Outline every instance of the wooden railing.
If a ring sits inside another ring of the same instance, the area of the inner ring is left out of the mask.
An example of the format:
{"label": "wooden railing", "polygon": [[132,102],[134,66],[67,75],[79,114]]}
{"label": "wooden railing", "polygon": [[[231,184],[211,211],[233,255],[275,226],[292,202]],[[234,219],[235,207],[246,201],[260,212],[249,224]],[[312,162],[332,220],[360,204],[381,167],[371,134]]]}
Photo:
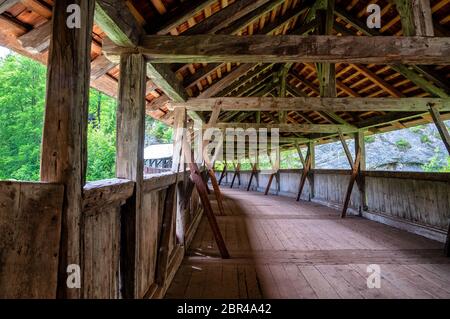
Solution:
{"label": "wooden railing", "polygon": [[[363,171],[362,174],[365,178],[366,207],[362,207],[360,193],[355,185],[351,195],[349,211],[355,214],[361,214],[365,217],[418,233],[437,240],[444,241],[448,229],[450,214],[450,173],[444,173],[373,171]],[[346,193],[351,171],[347,170],[314,169],[309,173],[313,175],[314,184],[313,191],[307,181],[301,199],[309,200],[336,208],[341,209]],[[279,171],[280,186],[274,181],[271,185],[269,192],[296,198],[299,187],[301,170],[290,169]],[[269,180],[270,174],[259,173],[257,179],[253,179],[250,189],[263,192]],[[247,188],[252,171],[240,171],[241,188]],[[233,176],[234,171],[227,171],[227,176],[223,178],[222,185],[229,184]],[[221,176],[221,172],[217,172],[217,176]],[[234,188],[238,185],[236,180]]]}
{"label": "wooden railing", "polygon": [[[185,174],[164,173],[146,176],[142,190],[142,204],[141,214],[138,218],[136,233],[135,284],[137,298],[159,298],[163,296],[182,260],[186,246],[188,246],[202,215],[198,197],[195,190],[187,200],[183,197]],[[134,190],[134,183],[127,180],[115,179],[87,184],[84,190],[83,203],[83,223],[82,228],[83,248],[83,274],[82,297],[87,298],[118,298],[122,297],[120,284],[121,256],[126,248],[121,242],[122,227],[121,222],[122,207],[133,194]],[[170,223],[168,230],[169,234],[167,242],[161,242],[161,235],[163,227],[163,217],[169,187],[176,187],[175,203],[169,217]],[[158,253],[166,249],[168,258],[163,265],[160,260]],[[158,282],[158,273],[164,273],[162,282]]]}
{"label": "wooden railing", "polygon": [[[203,212],[198,195],[186,173],[162,173],[153,175],[146,175],[141,190],[141,196],[136,197],[136,183],[125,179],[113,179],[89,183],[84,187],[82,197],[82,217],[80,223],[81,286],[80,290],[82,298],[124,298],[122,293],[125,282],[123,272],[129,265],[133,266],[135,294],[136,298],[161,298],[170,284],[195,233]],[[64,186],[55,184],[14,182],[0,182],[0,297],[9,298],[56,298],[57,285],[66,285],[66,277],[58,283],[58,273],[61,225],[61,215],[64,192]],[[141,198],[140,216],[136,216],[135,238],[136,254],[134,261],[126,260],[128,246],[124,242],[125,221],[124,214],[130,211],[124,208],[135,198]]]}

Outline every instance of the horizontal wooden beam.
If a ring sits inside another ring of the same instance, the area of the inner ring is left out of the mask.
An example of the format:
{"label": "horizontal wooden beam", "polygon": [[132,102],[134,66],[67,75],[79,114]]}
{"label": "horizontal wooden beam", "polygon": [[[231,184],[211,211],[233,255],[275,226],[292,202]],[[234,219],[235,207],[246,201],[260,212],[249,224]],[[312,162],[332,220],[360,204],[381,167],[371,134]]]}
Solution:
{"label": "horizontal wooden beam", "polygon": [[269,130],[274,129],[279,129],[280,132],[287,132],[312,133],[338,133],[339,131],[344,132],[350,132],[354,131],[346,125],[334,124],[286,124],[282,123],[278,124],[269,124],[263,123],[259,124],[255,123],[238,123],[217,123],[215,127],[222,130],[229,129],[234,129],[241,128],[245,130],[254,128],[256,130],[261,129],[265,129]]}
{"label": "horizontal wooden beam", "polygon": [[150,62],[167,63],[201,63],[224,62],[259,63],[278,63],[297,62],[310,63],[314,62],[331,63],[344,62],[348,63],[405,64],[450,64],[450,38],[444,37],[407,37],[385,36],[376,37],[358,36],[309,36],[287,35],[270,36],[266,35],[241,36],[225,35],[162,36],[148,35],[143,37],[142,44],[134,48],[127,48],[114,45],[104,46],[104,50],[110,54],[139,53],[146,55]]}
{"label": "horizontal wooden beam", "polygon": [[227,97],[215,98],[202,99],[194,98],[182,103],[171,102],[168,108],[184,107],[188,110],[195,111],[211,111],[216,104],[221,107],[222,111],[332,111],[351,111],[355,112],[366,111],[405,111],[410,112],[425,111],[429,110],[430,105],[441,111],[450,111],[450,98],[349,98],[330,98],[308,97],[282,98],[271,98],[245,97],[239,98]]}

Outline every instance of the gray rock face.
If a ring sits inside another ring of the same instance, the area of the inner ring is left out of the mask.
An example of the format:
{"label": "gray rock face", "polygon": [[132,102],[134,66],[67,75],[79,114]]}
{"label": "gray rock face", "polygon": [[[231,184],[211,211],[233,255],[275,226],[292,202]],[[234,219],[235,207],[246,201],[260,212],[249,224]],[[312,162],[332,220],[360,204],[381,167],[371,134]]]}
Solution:
{"label": "gray rock face", "polygon": [[[447,151],[434,124],[430,124],[366,137],[366,157],[367,169],[380,170],[417,171],[423,171],[423,166],[430,163],[433,158],[436,166],[444,166],[447,162]],[[316,146],[316,168],[350,169],[350,168],[342,146],[340,142]],[[354,141],[347,141],[354,158]],[[445,125],[450,126],[450,121],[447,121]]]}

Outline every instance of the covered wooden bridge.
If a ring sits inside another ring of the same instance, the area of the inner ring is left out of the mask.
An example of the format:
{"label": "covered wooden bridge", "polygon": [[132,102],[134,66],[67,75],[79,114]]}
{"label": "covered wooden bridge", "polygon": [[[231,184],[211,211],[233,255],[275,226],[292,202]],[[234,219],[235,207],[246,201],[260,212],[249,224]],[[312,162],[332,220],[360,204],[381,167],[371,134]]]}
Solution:
{"label": "covered wooden bridge", "polygon": [[[0,297],[83,298],[213,298],[448,298],[450,294],[450,262],[447,242],[450,212],[450,174],[371,171],[366,169],[364,136],[434,122],[449,153],[450,139],[444,120],[450,119],[450,0],[386,0],[364,1],[342,0],[204,0],[200,1],[136,0],[4,0],[0,2],[0,44],[48,65],[47,93],[41,161],[41,183],[0,181]],[[189,138],[194,134],[194,121],[223,130],[231,128],[279,129],[279,146],[268,151],[276,156],[282,149],[297,148],[302,170],[281,170],[275,159],[269,172],[261,171],[256,161],[251,170],[241,170],[240,162],[251,155],[248,151],[228,162],[223,171],[214,171],[214,161],[199,165],[184,160],[191,152]],[[87,110],[90,85],[118,99],[116,179],[86,183],[87,143]],[[172,173],[144,175],[144,127],[146,114],[175,127]],[[315,145],[340,140],[349,161],[349,170],[321,170],[315,168]],[[369,275],[379,275],[381,286],[370,287]],[[355,139],[355,150],[350,150],[345,140]],[[376,27],[378,7],[380,22]],[[179,134],[184,127],[189,134]]]}

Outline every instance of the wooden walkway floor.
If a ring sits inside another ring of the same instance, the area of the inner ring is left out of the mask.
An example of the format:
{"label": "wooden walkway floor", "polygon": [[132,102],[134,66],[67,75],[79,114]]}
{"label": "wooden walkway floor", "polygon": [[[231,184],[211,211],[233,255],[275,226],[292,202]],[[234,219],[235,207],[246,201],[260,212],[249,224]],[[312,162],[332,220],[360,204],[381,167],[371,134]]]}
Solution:
{"label": "wooden walkway floor", "polygon": [[[217,248],[205,216],[196,234],[190,249],[166,294],[166,298],[445,298],[450,298],[450,258],[443,257],[442,244],[384,225],[357,217],[352,217],[342,220],[338,211],[317,204],[306,202],[299,203],[292,199],[224,188],[226,216],[217,216],[219,224],[232,257],[229,261],[218,258]],[[381,272],[381,288],[367,288],[367,265],[379,264]]]}

